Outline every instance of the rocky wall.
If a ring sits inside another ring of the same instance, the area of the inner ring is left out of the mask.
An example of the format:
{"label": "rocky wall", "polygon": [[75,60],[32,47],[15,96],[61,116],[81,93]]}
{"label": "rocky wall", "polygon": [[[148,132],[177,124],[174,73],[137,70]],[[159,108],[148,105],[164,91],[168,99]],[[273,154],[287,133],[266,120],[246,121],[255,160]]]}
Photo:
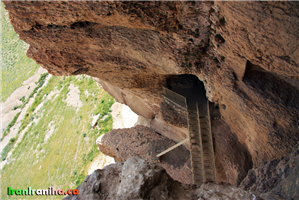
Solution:
{"label": "rocky wall", "polygon": [[[52,74],[57,76],[87,74],[106,82],[106,90],[138,114],[148,118],[159,117],[160,106],[163,100],[161,96],[162,86],[167,86],[167,79],[171,76],[181,74],[194,74],[204,83],[209,100],[219,105],[221,117],[237,137],[241,147],[249,151],[254,166],[260,165],[264,162],[287,155],[299,139],[298,126],[299,107],[298,100],[299,59],[298,44],[299,2],[198,2],[120,2],[68,1],[4,1],[12,23],[20,38],[30,45],[26,55],[34,59]],[[176,137],[172,135],[172,140],[177,141],[184,137],[185,133],[181,130]],[[151,125],[163,134],[157,126]],[[176,125],[171,131],[178,129]],[[225,151],[221,154],[231,154]]]}

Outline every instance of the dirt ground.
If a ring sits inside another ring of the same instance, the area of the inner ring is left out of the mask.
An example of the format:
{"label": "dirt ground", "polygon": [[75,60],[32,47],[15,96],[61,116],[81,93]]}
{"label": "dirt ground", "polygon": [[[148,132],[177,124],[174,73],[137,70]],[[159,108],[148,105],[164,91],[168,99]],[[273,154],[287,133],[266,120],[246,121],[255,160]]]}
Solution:
{"label": "dirt ground", "polygon": [[[34,89],[36,87],[35,83],[39,80],[41,74],[45,73],[48,71],[45,69],[40,67],[37,72],[37,73],[32,76],[28,79],[22,83],[22,86],[15,90],[5,102],[1,102],[0,106],[1,108],[1,129],[3,130],[4,129],[5,130],[8,125],[13,119],[16,114],[17,113],[21,111],[21,109],[11,110],[16,106],[18,106],[22,104],[22,103],[19,99],[24,96],[26,100],[30,94]],[[1,131],[0,136],[1,138],[3,133],[3,132]]]}

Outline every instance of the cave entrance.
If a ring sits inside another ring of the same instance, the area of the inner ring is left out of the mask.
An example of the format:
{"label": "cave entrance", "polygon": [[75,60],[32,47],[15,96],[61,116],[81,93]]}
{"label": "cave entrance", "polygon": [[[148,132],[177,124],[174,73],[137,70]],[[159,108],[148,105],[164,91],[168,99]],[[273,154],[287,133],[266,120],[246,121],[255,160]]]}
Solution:
{"label": "cave entrance", "polygon": [[208,100],[206,96],[206,91],[203,82],[199,80],[197,76],[190,74],[181,74],[183,75],[178,75],[172,76],[167,79],[167,88],[172,91],[186,98],[186,102],[184,107],[187,107],[186,106],[190,109],[196,109],[196,104],[197,102],[199,112],[203,115],[206,115],[207,110],[207,106],[206,105]]}
{"label": "cave entrance", "polygon": [[169,102],[179,107],[187,112],[187,117],[189,137],[175,145],[160,153],[155,157],[159,157],[187,141],[190,141],[190,152],[192,172],[193,176],[192,177],[193,183],[200,185],[208,180],[215,181],[216,173],[215,168],[215,164],[211,126],[209,107],[209,102],[206,96],[206,91],[203,84],[196,76],[188,74],[184,74],[182,75],[172,76],[167,79],[167,88],[163,88],[163,97]]}

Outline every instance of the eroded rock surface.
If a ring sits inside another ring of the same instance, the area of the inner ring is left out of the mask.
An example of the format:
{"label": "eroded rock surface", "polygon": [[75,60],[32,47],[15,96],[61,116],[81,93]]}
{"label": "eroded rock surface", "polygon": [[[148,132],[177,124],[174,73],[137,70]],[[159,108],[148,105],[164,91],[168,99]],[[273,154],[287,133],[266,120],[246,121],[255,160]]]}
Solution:
{"label": "eroded rock surface", "polygon": [[[180,2],[121,2],[67,1],[6,1],[5,5],[15,30],[24,41],[31,44],[27,54],[54,75],[69,75],[86,74],[100,79],[104,88],[119,101],[128,105],[134,112],[145,117],[157,119],[151,127],[161,130],[166,127],[159,118],[159,112],[163,109],[161,93],[169,77],[180,74],[194,74],[204,83],[209,100],[219,105],[221,116],[233,134],[237,135],[239,149],[244,149],[240,163],[230,166],[247,166],[248,157],[245,152],[249,151],[254,167],[268,161],[286,156],[299,139],[298,123],[299,109],[299,92],[298,88],[299,70],[299,25],[299,2]],[[171,125],[168,132],[171,139],[177,141],[186,136],[181,125]],[[244,167],[235,167],[233,171],[236,182],[240,180],[240,174],[244,174]],[[227,142],[235,145],[236,139]],[[231,152],[228,147],[222,154]],[[224,171],[230,169],[223,166]],[[219,137],[214,141],[220,141]]]}
{"label": "eroded rock surface", "polygon": [[[246,146],[239,141],[237,135],[233,133],[228,125],[221,117],[219,110],[211,106],[211,115],[212,131],[214,146],[216,170],[216,180],[219,181],[228,182],[233,185],[238,185],[243,179],[247,175],[247,171],[252,168],[252,164],[253,165],[251,156],[246,147]],[[188,137],[188,131],[186,111],[183,110],[168,101],[164,101],[161,105],[159,113],[156,115],[155,119],[152,120],[151,125],[152,128],[166,137],[178,142]],[[189,142],[182,144],[190,151]]]}
{"label": "eroded rock surface", "polygon": [[299,142],[294,148],[290,155],[284,157],[280,159],[273,160],[269,162],[264,163],[264,165],[254,169],[251,169],[248,173],[247,177],[243,180],[239,187],[239,188],[251,191],[254,191],[262,193],[272,193],[280,196],[286,199],[299,199]]}
{"label": "eroded rock surface", "polygon": [[[252,159],[245,145],[241,144],[238,140],[237,135],[232,133],[229,127],[224,120],[220,118],[214,117],[212,121],[213,126],[212,131],[214,142],[216,161],[216,166],[218,173],[217,181],[227,182],[233,185],[238,185],[243,179],[247,174],[248,170],[252,168],[253,162],[252,164]],[[221,173],[221,168],[223,168],[224,173]],[[219,177],[221,175],[224,177]]]}
{"label": "eroded rock surface", "polygon": [[[21,39],[30,44],[27,55],[34,59],[51,73],[55,75],[69,75],[86,74],[99,78],[120,89],[129,95],[141,100],[147,107],[144,112],[136,113],[147,117],[153,117],[158,111],[161,100],[161,86],[166,84],[165,79],[170,74],[177,74],[185,71],[186,66],[184,53],[200,46],[204,47],[208,43],[209,8],[211,3],[153,2],[62,2],[6,2],[6,8],[10,13],[11,21]],[[135,111],[140,110],[138,104],[134,106],[132,99],[126,103]]]}
{"label": "eroded rock surface", "polygon": [[200,199],[211,199],[250,200],[254,199],[254,195],[250,192],[224,184],[216,184],[212,183],[204,184],[199,188],[183,184],[173,180],[166,172],[163,168],[154,163],[142,159],[138,157],[132,157],[123,163],[117,163],[109,165],[102,169],[98,169],[92,174],[87,176],[83,182],[78,188],[79,192],[79,196],[68,196],[63,199],[68,200],[93,200],[112,199],[117,200],[146,199],[158,199],[164,200],[179,199],[183,200]]}
{"label": "eroded rock surface", "polygon": [[99,169],[90,175],[86,177],[82,184],[78,187],[79,191],[79,196],[69,196],[63,199],[89,199],[93,200],[96,199],[192,199],[195,193],[189,192],[192,190],[190,186],[184,185],[174,180],[167,174],[163,168],[155,164],[137,157],[131,157],[126,162],[109,165],[102,169]]}
{"label": "eroded rock surface", "polygon": [[[144,159],[149,160],[153,160],[152,156],[156,153],[159,153],[176,144],[175,142],[167,138],[156,132],[152,129],[145,126],[137,125],[136,127],[125,129],[115,129],[107,133],[97,140],[97,143],[99,147],[99,150],[105,154],[115,158],[115,161],[120,162],[125,162],[129,158],[133,156],[138,156]],[[161,162],[157,164],[162,166],[172,178],[186,184],[191,184],[192,182],[191,178],[190,159],[190,154],[188,150],[183,146],[179,146],[173,150],[168,153],[163,155],[159,161]]]}
{"label": "eroded rock surface", "polygon": [[211,16],[213,34],[209,41],[214,47],[210,53],[214,60],[207,62],[210,66],[202,71],[211,89],[212,97],[218,101],[222,117],[230,127],[231,131],[237,135],[240,142],[248,148],[255,166],[288,154],[299,139],[298,124],[299,107],[298,98],[299,57],[298,48],[299,40],[298,36],[299,26],[295,25],[299,23],[299,18],[297,14],[299,10],[299,2],[215,2],[214,11]]}

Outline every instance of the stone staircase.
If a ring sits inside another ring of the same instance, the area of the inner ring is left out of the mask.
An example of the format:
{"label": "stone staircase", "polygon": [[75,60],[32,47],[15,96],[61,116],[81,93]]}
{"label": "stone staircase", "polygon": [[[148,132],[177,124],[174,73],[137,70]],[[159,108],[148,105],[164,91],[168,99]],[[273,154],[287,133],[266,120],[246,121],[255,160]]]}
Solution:
{"label": "stone staircase", "polygon": [[188,124],[190,144],[191,164],[193,175],[193,183],[199,185],[203,183],[208,180],[215,181],[215,167],[214,156],[213,143],[211,131],[210,119],[209,112],[209,107],[207,103],[207,111],[205,116],[199,115],[198,106],[196,102],[196,109],[191,109],[187,107],[188,119]]}
{"label": "stone staircase", "polygon": [[[201,99],[201,101],[197,102],[193,99],[188,99],[170,90],[163,88],[163,96],[175,104],[186,109],[187,111],[188,124],[190,147],[191,163],[193,184],[201,185],[203,183],[208,180],[216,182],[215,173],[216,175],[215,166],[213,144],[211,129],[210,115],[209,108],[209,101],[206,99]],[[199,107],[198,103],[201,105]]]}
{"label": "stone staircase", "polygon": [[203,155],[202,142],[201,134],[199,134],[200,130],[199,118],[197,112],[197,110],[191,109],[187,109],[188,123],[189,136],[190,144],[190,151],[192,172],[192,177],[193,183],[199,185],[203,183],[205,179],[204,170],[203,159]]}

